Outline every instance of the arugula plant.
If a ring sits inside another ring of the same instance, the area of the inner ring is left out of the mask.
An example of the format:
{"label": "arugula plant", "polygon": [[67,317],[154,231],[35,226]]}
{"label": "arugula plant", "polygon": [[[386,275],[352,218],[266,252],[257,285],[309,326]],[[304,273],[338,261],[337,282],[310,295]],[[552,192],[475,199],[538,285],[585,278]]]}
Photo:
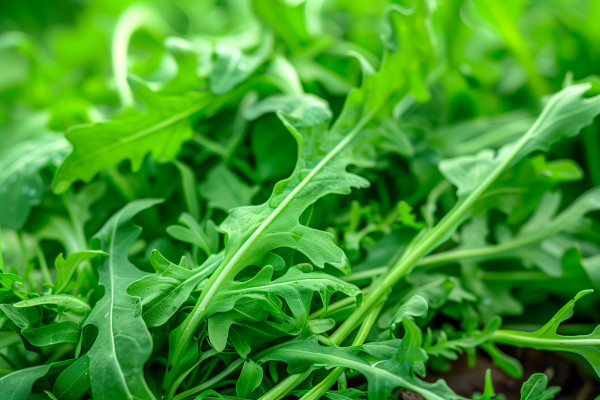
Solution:
{"label": "arugula plant", "polygon": [[[597,50],[591,1],[585,18],[559,2],[393,1],[365,2],[250,0],[175,2],[41,6],[30,20],[18,5],[1,13],[0,59],[7,68],[0,87],[0,394],[11,399],[372,399],[419,395],[426,399],[552,399],[562,390],[542,371],[528,371],[509,353],[514,346],[572,355],[563,362],[582,364],[581,380],[600,379],[600,341],[594,289],[600,290],[600,156],[597,117],[600,112],[600,96],[588,52]],[[450,371],[463,356],[477,370],[485,357],[499,369],[483,373],[471,392],[458,392]],[[493,384],[501,373],[521,381],[520,393],[504,393]],[[570,35],[556,36],[557,25]],[[577,302],[577,323],[570,323]]]}

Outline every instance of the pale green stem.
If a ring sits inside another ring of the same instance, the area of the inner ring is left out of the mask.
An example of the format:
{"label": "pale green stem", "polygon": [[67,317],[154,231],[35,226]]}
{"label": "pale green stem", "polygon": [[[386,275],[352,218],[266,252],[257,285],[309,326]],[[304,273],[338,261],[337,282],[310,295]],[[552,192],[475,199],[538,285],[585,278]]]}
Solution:
{"label": "pale green stem", "polygon": [[600,339],[582,338],[565,336],[558,339],[548,338],[532,337],[519,331],[499,330],[493,333],[488,341],[511,345],[519,347],[525,347],[543,350],[548,350],[569,351],[569,348],[575,346],[600,346]]}
{"label": "pale green stem", "polygon": [[136,31],[144,26],[152,28],[153,30],[166,31],[169,29],[161,17],[160,18],[154,9],[144,4],[134,4],[128,8],[124,12],[119,18],[116,25],[111,44],[112,52],[112,67],[118,94],[124,109],[134,105],[134,100],[132,91],[127,81],[127,75],[128,71],[127,62],[128,49],[131,38]]}

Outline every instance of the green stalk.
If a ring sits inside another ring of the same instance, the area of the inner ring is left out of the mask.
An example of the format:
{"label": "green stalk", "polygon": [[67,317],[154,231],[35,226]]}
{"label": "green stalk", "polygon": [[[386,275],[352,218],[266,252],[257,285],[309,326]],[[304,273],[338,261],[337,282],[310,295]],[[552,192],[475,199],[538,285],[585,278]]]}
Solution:
{"label": "green stalk", "polygon": [[372,308],[417,262],[434,248],[439,242],[456,228],[481,196],[511,163],[514,158],[527,142],[531,133],[535,131],[539,123],[544,118],[540,117],[518,143],[514,146],[510,155],[504,159],[484,181],[472,192],[465,198],[457,203],[449,213],[445,215],[437,225],[423,237],[421,241],[409,252],[404,254],[377,283],[373,291],[369,293],[361,305],[340,327],[331,337],[333,343],[339,344],[345,339]]}
{"label": "green stalk", "polygon": [[561,337],[561,340],[532,337],[525,335],[521,332],[508,330],[498,330],[493,333],[488,341],[520,347],[525,347],[543,350],[550,350],[565,351],[564,347],[583,346],[600,346],[600,339],[583,339],[575,337]]}

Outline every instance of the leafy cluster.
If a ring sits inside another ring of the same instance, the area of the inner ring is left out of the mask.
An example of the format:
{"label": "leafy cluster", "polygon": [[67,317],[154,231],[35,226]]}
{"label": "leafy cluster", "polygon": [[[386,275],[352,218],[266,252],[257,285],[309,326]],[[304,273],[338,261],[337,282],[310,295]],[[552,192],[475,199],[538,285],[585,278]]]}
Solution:
{"label": "leafy cluster", "polygon": [[[0,396],[4,399],[150,399],[386,399],[418,395],[428,400],[509,398],[493,387],[499,373],[521,381],[521,399],[548,400],[561,391],[543,371],[527,374],[511,349],[519,347],[576,356],[564,361],[582,365],[582,379],[600,379],[600,330],[596,290],[600,290],[600,181],[599,88],[591,55],[600,51],[594,17],[600,10],[597,2],[539,1],[374,1],[292,0],[158,1],[150,3],[120,2],[12,3],[0,6],[0,202]],[[495,364],[468,394],[443,377],[464,356],[472,369],[485,357]],[[578,301],[577,320],[569,323]]]}

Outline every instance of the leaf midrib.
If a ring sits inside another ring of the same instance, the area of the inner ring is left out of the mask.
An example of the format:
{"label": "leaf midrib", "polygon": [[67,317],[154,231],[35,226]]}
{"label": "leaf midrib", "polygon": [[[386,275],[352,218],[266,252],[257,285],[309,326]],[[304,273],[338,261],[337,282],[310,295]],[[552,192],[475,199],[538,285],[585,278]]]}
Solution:
{"label": "leaf midrib", "polygon": [[303,190],[322,169],[350,143],[358,134],[366,123],[370,120],[371,116],[367,115],[360,120],[356,125],[333,150],[328,153],[311,171],[286,197],[260,225],[236,252],[221,271],[217,270],[218,275],[215,281],[201,297],[197,311],[200,317],[205,313],[208,304],[218,289],[223,283],[227,277],[230,271],[234,268],[237,263],[266,229],[283,211],[299,192]]}
{"label": "leaf midrib", "polygon": [[[119,140],[113,141],[107,145],[101,146],[90,152],[86,152],[84,156],[79,158],[71,163],[70,168],[71,170],[76,168],[80,165],[87,162],[92,159],[103,153],[113,150],[113,149],[137,140],[142,137],[152,135],[173,124],[189,116],[198,111],[206,105],[202,102],[199,103],[160,122],[152,125],[132,135],[122,136]],[[91,124],[87,126],[93,126],[97,124]],[[81,128],[85,128],[83,125]],[[64,173],[60,174],[64,176]]]}
{"label": "leaf midrib", "polygon": [[111,287],[110,290],[110,299],[109,322],[109,329],[110,333],[109,338],[113,356],[113,360],[123,384],[129,398],[132,398],[132,395],[127,384],[127,380],[126,380],[118,360],[116,352],[116,346],[113,331],[113,313],[115,300],[114,279],[114,245],[117,231],[118,223],[124,211],[120,210],[113,225],[111,239],[109,257],[109,271]]}

